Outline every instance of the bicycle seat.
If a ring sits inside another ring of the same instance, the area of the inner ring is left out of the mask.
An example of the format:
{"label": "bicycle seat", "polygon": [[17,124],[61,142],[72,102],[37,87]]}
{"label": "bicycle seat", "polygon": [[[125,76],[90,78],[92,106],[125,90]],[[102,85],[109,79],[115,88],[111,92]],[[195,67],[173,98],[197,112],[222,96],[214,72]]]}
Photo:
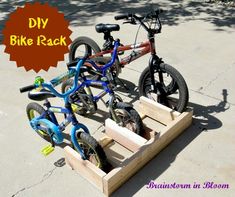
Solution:
{"label": "bicycle seat", "polygon": [[48,98],[56,97],[53,93],[47,90],[43,89],[39,90],[41,91],[31,91],[28,93],[28,97],[33,100],[40,101],[44,100]]}
{"label": "bicycle seat", "polygon": [[107,24],[99,23],[101,24],[97,24],[95,27],[97,32],[100,33],[110,32],[114,31],[118,31],[120,30],[120,26],[117,24]]}

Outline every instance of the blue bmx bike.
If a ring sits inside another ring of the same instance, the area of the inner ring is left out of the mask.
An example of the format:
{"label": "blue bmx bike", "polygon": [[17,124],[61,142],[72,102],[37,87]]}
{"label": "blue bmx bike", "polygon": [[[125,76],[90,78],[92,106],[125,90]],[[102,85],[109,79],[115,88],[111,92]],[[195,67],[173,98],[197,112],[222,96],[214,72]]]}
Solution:
{"label": "blue bmx bike", "polygon": [[[77,63],[76,67],[59,76],[52,80],[48,83],[45,83],[43,78],[39,77],[36,77],[34,84],[26,87],[20,88],[20,93],[24,92],[29,91],[28,96],[30,99],[38,101],[44,101],[44,107],[35,102],[29,103],[26,108],[27,115],[31,126],[36,132],[40,136],[52,144],[46,147],[42,150],[45,156],[46,155],[53,151],[55,144],[59,144],[63,143],[64,139],[64,134],[62,133],[71,122],[73,126],[70,133],[72,145],[73,148],[81,155],[82,159],[90,161],[98,167],[104,170],[105,166],[107,165],[107,161],[105,153],[102,148],[96,140],[90,135],[87,127],[83,124],[79,123],[75,116],[69,101],[69,96],[77,89],[78,85],[78,77],[80,72],[80,68],[84,62],[84,58]],[[63,93],[59,93],[54,87],[58,85],[74,75],[74,82],[72,86],[68,91]],[[51,105],[48,99],[56,97],[63,98],[66,107],[51,106]],[[60,113],[64,114],[64,121],[59,124],[55,115],[55,113]]]}
{"label": "blue bmx bike", "polygon": [[[84,64],[81,68],[80,75],[77,88],[69,97],[70,102],[74,111],[80,115],[88,115],[96,112],[97,108],[97,102],[103,98],[107,93],[109,97],[108,102],[104,102],[109,111],[110,118],[114,120],[118,125],[125,127],[139,135],[143,135],[143,125],[142,120],[139,115],[137,111],[128,103],[124,103],[122,99],[114,92],[116,85],[114,79],[112,70],[112,66],[116,60],[117,53],[119,44],[118,40],[115,44],[111,60],[110,57],[105,65],[97,65],[97,63],[91,59],[86,60]],[[62,92],[67,92],[72,86],[73,88],[74,81],[73,79],[69,79],[62,83]],[[76,65],[79,60],[79,58],[74,61],[68,64],[68,70],[73,69]],[[102,89],[103,90],[96,95],[91,92],[91,87]],[[90,78],[89,76],[94,76],[94,78]],[[97,78],[95,75],[100,75]]]}

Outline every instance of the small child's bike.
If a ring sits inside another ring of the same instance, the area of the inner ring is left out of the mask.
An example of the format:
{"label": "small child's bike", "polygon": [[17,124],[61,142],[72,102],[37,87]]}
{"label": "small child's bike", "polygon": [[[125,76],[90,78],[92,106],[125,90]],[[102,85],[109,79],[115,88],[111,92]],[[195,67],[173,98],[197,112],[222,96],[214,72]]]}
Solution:
{"label": "small child's bike", "polygon": [[[139,115],[137,111],[129,104],[123,102],[121,98],[114,92],[115,85],[113,80],[114,80],[111,70],[111,68],[115,61],[119,44],[118,40],[115,44],[113,52],[112,57],[105,65],[99,66],[92,60],[87,60],[84,65],[81,69],[80,76],[78,82],[79,84],[76,90],[69,97],[70,101],[75,112],[81,115],[91,114],[96,112],[97,108],[97,102],[103,98],[107,93],[109,96],[108,102],[104,102],[106,106],[109,110],[110,118],[114,120],[118,124],[123,127],[125,127],[139,135],[143,135],[143,125],[142,120]],[[74,82],[71,78],[62,83],[62,92],[65,92],[73,86]],[[90,73],[94,75],[95,70],[91,68],[98,70],[99,79],[88,79],[86,74]],[[92,92],[90,87],[97,87],[103,89],[99,94],[95,95]],[[68,63],[68,69],[72,69],[74,65],[76,65],[78,60]],[[90,67],[85,66],[87,63]]]}
{"label": "small child's bike", "polygon": [[[73,126],[70,133],[72,145],[75,150],[79,153],[84,160],[88,160],[94,164],[98,167],[104,170],[107,164],[106,155],[102,148],[96,140],[90,135],[87,127],[83,124],[79,123],[75,116],[69,101],[69,95],[73,93],[77,89],[78,83],[78,79],[80,68],[84,62],[84,58],[77,63],[76,68],[71,69],[65,73],[52,80],[48,83],[45,83],[41,77],[36,77],[34,84],[26,87],[20,88],[20,93],[24,92],[29,91],[28,96],[30,99],[38,101],[44,101],[45,110],[40,104],[34,102],[28,103],[26,110],[29,121],[31,126],[36,132],[40,136],[52,144],[46,147],[42,151],[44,155],[47,155],[54,150],[55,144],[60,144],[63,142],[64,138],[62,131],[72,122]],[[61,94],[53,88],[74,75],[74,82],[72,87],[66,92]],[[52,106],[47,98],[59,97],[64,99],[65,107],[60,107]],[[61,113],[65,115],[65,118],[63,122],[59,124],[55,115],[55,113]]]}

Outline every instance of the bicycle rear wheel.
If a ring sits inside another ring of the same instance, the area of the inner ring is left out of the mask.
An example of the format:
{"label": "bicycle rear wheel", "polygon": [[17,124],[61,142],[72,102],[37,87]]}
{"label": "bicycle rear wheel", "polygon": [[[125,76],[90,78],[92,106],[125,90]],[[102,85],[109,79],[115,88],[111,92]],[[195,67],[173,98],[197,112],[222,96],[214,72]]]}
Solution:
{"label": "bicycle rear wheel", "polygon": [[[69,61],[72,62],[78,59],[80,59],[86,56],[89,56],[94,55],[97,53],[101,52],[101,50],[97,43],[93,40],[87,37],[77,37],[72,43],[70,47],[69,57]],[[95,74],[93,75],[87,72],[83,72],[85,73],[80,74],[85,76],[89,79],[97,80],[101,77],[100,76]],[[91,70],[97,71],[94,67],[90,67]],[[99,56],[100,59],[103,56]]]}
{"label": "bicycle rear wheel", "polygon": [[[26,112],[29,120],[30,121],[34,118],[43,114],[44,112],[46,115],[46,112],[44,108],[40,105],[38,103],[32,102],[28,104],[26,108]],[[49,142],[51,142],[50,136],[47,134],[46,129],[45,127],[45,130],[36,130],[37,134],[42,138]],[[47,115],[44,117],[49,120],[50,120],[50,117]]]}
{"label": "bicycle rear wheel", "polygon": [[160,71],[162,72],[163,78],[163,83],[160,83],[159,76],[159,71],[157,71],[154,75],[155,80],[155,84],[157,88],[157,92],[153,92],[151,89],[151,85],[152,85],[151,81],[150,72],[148,67],[143,71],[140,77],[138,86],[139,88],[139,94],[140,96],[144,96],[156,101],[164,105],[177,111],[182,112],[184,111],[188,103],[188,88],[186,83],[184,79],[180,73],[174,68],[171,66],[167,64],[162,63],[161,65],[160,63]]}
{"label": "bicycle rear wheel", "polygon": [[101,50],[97,43],[93,40],[87,37],[77,37],[72,43],[70,47],[69,58],[70,63],[78,58],[82,58],[86,56],[87,55],[93,55],[101,51]]}

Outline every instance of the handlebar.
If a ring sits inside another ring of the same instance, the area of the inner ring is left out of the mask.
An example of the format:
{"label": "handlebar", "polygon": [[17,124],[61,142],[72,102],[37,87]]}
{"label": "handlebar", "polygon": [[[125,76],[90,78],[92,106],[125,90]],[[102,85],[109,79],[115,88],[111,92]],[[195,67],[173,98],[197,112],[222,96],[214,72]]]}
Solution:
{"label": "handlebar", "polygon": [[20,88],[20,91],[21,93],[32,90],[41,86],[41,87],[46,88],[52,92],[52,93],[58,97],[64,98],[66,97],[77,89],[78,85],[78,83],[77,83],[80,71],[80,67],[84,64],[85,60],[85,58],[82,59],[78,61],[75,70],[74,68],[69,70],[67,74],[62,76],[70,76],[75,75],[74,80],[73,87],[66,92],[62,94],[55,90],[54,86],[57,85],[58,78],[56,78],[52,80],[48,83],[41,83],[40,85],[36,84],[31,85]]}
{"label": "handlebar", "polygon": [[[138,24],[135,22],[138,22],[143,26],[146,31],[153,33],[160,33],[161,31],[161,23],[159,19],[159,13],[160,15],[163,11],[162,9],[158,9],[154,11],[149,13],[144,16],[138,16],[134,14],[128,13],[115,16],[115,20],[126,20],[128,21],[123,23],[125,23]],[[145,23],[147,19],[155,19],[156,21],[159,25],[160,26],[156,29],[150,28],[152,27],[147,27]]]}
{"label": "handlebar", "polygon": [[132,14],[121,14],[123,15],[118,15],[114,17],[116,21],[117,20],[127,19],[132,16]]}
{"label": "handlebar", "polygon": [[159,14],[160,14],[164,11],[161,9],[156,9],[158,10],[154,10],[154,11],[149,13],[144,16],[139,17],[134,14],[130,13],[129,13],[118,15],[114,17],[116,21],[117,20],[127,19],[125,20],[133,18],[139,20],[143,20],[145,18],[158,18]]}
{"label": "handlebar", "polygon": [[34,84],[32,85],[31,85],[20,88],[20,92],[22,93],[25,92],[30,91],[36,88],[36,85]]}

